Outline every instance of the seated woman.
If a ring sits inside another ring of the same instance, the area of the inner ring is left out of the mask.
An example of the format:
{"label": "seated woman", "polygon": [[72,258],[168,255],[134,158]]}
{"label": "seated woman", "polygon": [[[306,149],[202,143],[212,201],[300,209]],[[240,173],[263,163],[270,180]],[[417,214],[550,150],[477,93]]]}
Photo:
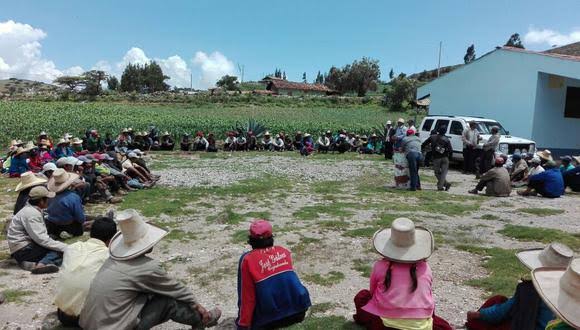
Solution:
{"label": "seated woman", "polygon": [[216,145],[216,141],[215,137],[213,133],[209,133],[208,136],[208,145],[207,152],[217,152],[218,150]]}
{"label": "seated woman", "polygon": [[248,136],[247,141],[247,150],[252,151],[254,151],[258,149],[258,142],[256,137],[254,133],[250,130],[247,135]]}
{"label": "seated woman", "polygon": [[434,315],[435,305],[432,290],[432,272],[426,260],[430,257],[434,249],[434,241],[432,233],[427,229],[415,226],[411,220],[404,218],[397,218],[392,224],[392,228],[380,230],[373,236],[373,244],[375,249],[383,258],[375,263],[370,280],[370,290],[361,290],[354,299],[357,314],[353,316],[356,323],[368,329],[415,329],[419,330],[442,329],[451,329],[448,323]]}
{"label": "seated woman", "polygon": [[201,132],[197,132],[196,136],[193,142],[193,150],[196,151],[206,151],[208,147],[208,142],[206,138],[204,136],[203,132],[199,131]]}
{"label": "seated woman", "polygon": [[314,150],[314,143],[312,138],[310,134],[309,133],[305,133],[301,143],[301,147],[300,152],[302,156],[309,156]]}
{"label": "seated woman", "polygon": [[166,131],[162,134],[162,136],[160,140],[160,150],[168,150],[172,151],[174,148],[174,141],[170,133]]}
{"label": "seated woman", "polygon": [[10,160],[9,175],[11,177],[20,177],[20,175],[28,171],[29,171],[29,166],[27,162],[30,150],[22,147],[18,147],[13,155]]}
{"label": "seated woman", "polygon": [[183,134],[180,144],[180,147],[181,151],[190,151],[192,146],[192,141],[189,134],[187,133]]}

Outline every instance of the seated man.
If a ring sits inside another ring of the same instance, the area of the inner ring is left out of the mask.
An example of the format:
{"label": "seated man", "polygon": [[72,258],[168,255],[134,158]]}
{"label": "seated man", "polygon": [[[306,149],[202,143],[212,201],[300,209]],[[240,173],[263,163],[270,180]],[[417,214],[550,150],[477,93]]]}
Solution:
{"label": "seated man", "polygon": [[215,326],[222,313],[218,308],[208,311],[199,304],[190,289],[168,275],[160,262],[147,256],[155,245],[167,234],[165,230],[145,222],[135,210],[130,209],[119,212],[116,218],[120,231],[111,241],[109,245],[110,258],[106,260],[93,279],[83,307],[80,313],[79,324],[83,329],[149,329],[170,320],[178,323],[191,325],[194,329]]}
{"label": "seated man", "polygon": [[247,140],[243,135],[238,133],[237,135],[236,133],[236,138],[235,142],[236,146],[236,150],[241,151],[247,151]]}
{"label": "seated man", "polygon": [[208,145],[207,152],[217,152],[218,150],[216,145],[216,141],[215,137],[213,133],[209,133],[208,136],[207,141],[208,139]]}
{"label": "seated man", "polygon": [[[495,296],[491,298],[477,311],[468,311],[466,327],[474,330],[485,329],[545,329],[548,322],[554,319],[554,314],[546,304],[542,302],[531,280],[523,280],[517,286],[513,297],[509,298],[501,296]],[[543,267],[567,267],[573,259],[575,253],[568,247],[559,243],[551,243],[543,249],[524,250],[516,254],[520,262],[526,267],[531,270]]]}
{"label": "seated man", "polygon": [[238,304],[239,310],[236,322],[238,329],[275,329],[289,326],[303,321],[306,312],[311,305],[309,294],[307,290],[301,283],[293,268],[291,255],[290,251],[280,246],[274,246],[274,242],[271,224],[265,220],[256,220],[250,226],[248,243],[252,246],[252,251],[244,253],[240,258],[238,272]]}
{"label": "seated man", "polygon": [[58,266],[62,261],[62,254],[68,245],[54,240],[48,236],[47,229],[43,220],[42,211],[48,207],[48,200],[56,195],[52,192],[49,192],[45,186],[36,186],[30,190],[28,203],[13,217],[8,228],[7,239],[11,255],[20,265],[24,269],[29,270],[34,274],[41,274],[58,272]]}
{"label": "seated man", "polygon": [[224,151],[234,151],[235,149],[235,143],[236,139],[234,135],[234,132],[228,132],[227,135],[226,139],[224,141],[224,147],[223,145]]}
{"label": "seated man", "polygon": [[90,235],[91,238],[84,242],[77,242],[68,246],[64,253],[64,259],[59,276],[56,295],[54,302],[58,309],[57,314],[58,318],[64,327],[79,327],[78,323],[78,319],[85,300],[88,294],[91,282],[103,264],[109,257],[108,245],[117,231],[116,225],[113,219],[106,217],[99,217],[94,222],[91,228]]}
{"label": "seated man", "polygon": [[172,137],[169,132],[165,131],[162,135],[160,142],[160,150],[168,150],[172,151],[174,148],[174,141]]}
{"label": "seated man", "polygon": [[263,150],[269,151],[273,151],[273,140],[270,134],[267,130],[264,134],[264,136],[261,141],[260,149]]}
{"label": "seated man", "polygon": [[83,226],[85,222],[85,216],[81,198],[72,189],[72,184],[80,177],[76,174],[67,172],[63,169],[59,168],[54,171],[52,176],[49,180],[47,185],[49,190],[57,194],[50,204],[47,209],[46,227],[49,235],[60,238],[60,234],[64,231],[73,236],[81,236],[83,233]]}
{"label": "seated man", "polygon": [[193,150],[196,151],[207,151],[208,146],[209,144],[207,140],[204,136],[203,132],[197,132],[196,136],[193,143]]}
{"label": "seated man", "polygon": [[272,145],[274,149],[274,151],[284,151],[284,145],[285,147],[284,141],[280,134],[277,134],[276,138],[273,141]]}
{"label": "seated man", "polygon": [[186,134],[183,134],[180,144],[180,147],[181,151],[190,151],[192,146],[192,141],[189,134],[185,133]]}
{"label": "seated man", "polygon": [[331,131],[327,131],[325,135],[324,136],[320,136],[317,142],[318,150],[319,153],[327,153],[330,149],[332,137],[332,135]]}
{"label": "seated man", "polygon": [[529,180],[527,189],[522,191],[518,191],[518,194],[522,196],[534,196],[538,194],[544,197],[551,198],[557,198],[563,195],[565,191],[564,180],[561,172],[554,161],[550,160],[544,165],[545,171],[541,173],[529,177]]}
{"label": "seated man", "polygon": [[258,142],[256,137],[254,133],[250,130],[247,134],[248,138],[247,139],[247,150],[254,151],[258,149]]}
{"label": "seated man", "polygon": [[511,188],[510,177],[508,171],[503,166],[505,162],[504,157],[497,157],[495,160],[495,167],[486,172],[481,176],[478,184],[475,189],[470,190],[469,193],[474,194],[478,194],[478,192],[483,190],[484,186],[486,189],[486,196],[504,197],[508,197],[511,193]]}
{"label": "seated man", "polygon": [[562,174],[567,171],[574,169],[574,165],[572,164],[572,160],[573,160],[571,156],[565,156],[560,158],[561,160],[560,171],[561,169]]}
{"label": "seated man", "polygon": [[564,177],[565,186],[570,187],[571,190],[575,192],[580,192],[580,156],[574,157],[574,158],[577,164],[576,167],[572,169],[565,172],[564,171],[563,179]]}
{"label": "seated man", "polygon": [[513,170],[510,175],[510,179],[512,183],[516,184],[519,182],[523,181],[524,178],[527,177],[528,167],[526,160],[522,158],[521,154],[516,153],[512,155],[513,169]]}

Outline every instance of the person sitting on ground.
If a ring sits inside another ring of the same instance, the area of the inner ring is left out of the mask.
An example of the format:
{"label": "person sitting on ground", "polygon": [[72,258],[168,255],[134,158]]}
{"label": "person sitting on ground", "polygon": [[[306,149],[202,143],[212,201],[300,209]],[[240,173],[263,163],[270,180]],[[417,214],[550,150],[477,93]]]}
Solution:
{"label": "person sitting on ground", "polygon": [[409,174],[410,179],[409,182],[409,191],[421,190],[421,185],[419,173],[419,165],[422,159],[421,147],[421,143],[420,138],[416,136],[412,130],[408,130],[407,135],[401,142],[401,149],[405,154],[406,158],[408,162]]}
{"label": "person sitting on ground", "polygon": [[576,166],[572,169],[565,172],[564,172],[563,176],[564,182],[566,187],[570,187],[571,190],[575,192],[580,192],[580,156],[573,157],[576,163]]}
{"label": "person sitting on ground", "polygon": [[327,153],[330,149],[331,141],[332,137],[332,133],[329,129],[325,134],[324,136],[321,135],[317,141],[318,153]]}
{"label": "person sitting on ground", "polygon": [[427,260],[432,254],[434,250],[434,241],[432,233],[427,229],[420,227],[416,227],[412,221],[406,218],[398,218],[393,221],[391,228],[379,230],[373,236],[373,248],[383,257],[374,264],[370,278],[370,289],[360,291],[354,298],[356,313],[353,317],[356,323],[368,329],[416,329],[420,330],[435,329],[451,329],[447,322],[434,315],[435,305],[432,289],[433,274]]}
{"label": "person sitting on ground", "polygon": [[235,140],[236,148],[237,151],[247,151],[247,139],[244,137],[242,133],[238,133]]}
{"label": "person sitting on ground", "polygon": [[171,151],[174,149],[174,145],[175,145],[173,138],[169,132],[165,131],[162,135],[161,137],[160,144],[160,150]]}
{"label": "person sitting on ground", "polygon": [[194,329],[215,326],[222,313],[217,308],[208,312],[198,301],[190,290],[179,281],[170,277],[165,270],[162,263],[147,256],[161,239],[167,235],[167,231],[145,222],[136,210],[129,209],[117,213],[116,221],[120,230],[111,240],[109,246],[109,257],[95,275],[79,317],[79,325],[85,329],[149,329],[170,320],[182,324],[191,325]]}
{"label": "person sitting on ground", "polygon": [[128,147],[132,142],[131,136],[129,134],[129,130],[126,128],[124,128],[118,136],[116,142],[117,145],[116,146],[120,148],[124,147]]}
{"label": "person sitting on ground", "polygon": [[[341,154],[346,152],[350,149],[350,145],[348,142],[348,138],[346,132],[343,130],[337,137],[333,144],[331,148],[334,154],[335,151],[340,153]],[[378,138],[376,141],[378,142]],[[377,148],[379,148],[378,146],[377,144]],[[376,138],[376,133],[375,136]]]}
{"label": "person sitting on ground", "polygon": [[227,135],[226,139],[224,141],[224,147],[223,145],[224,151],[234,151],[235,149],[235,136],[234,132],[228,132]]}
{"label": "person sitting on ground", "polygon": [[509,173],[505,167],[504,168],[505,161],[503,157],[497,157],[495,160],[495,166],[486,172],[480,177],[479,182],[476,187],[468,192],[472,194],[477,194],[485,188],[486,189],[485,193],[487,196],[502,197],[509,197],[512,189],[511,186]]}
{"label": "person sitting on ground", "polygon": [[301,131],[297,131],[295,134],[293,144],[295,150],[301,150],[303,146],[302,143],[303,138],[303,134]]}
{"label": "person sitting on ground", "polygon": [[215,137],[213,133],[209,133],[208,136],[207,141],[208,139],[208,145],[207,152],[217,152],[218,150],[216,145],[216,141]]}
{"label": "person sitting on ground", "polygon": [[562,174],[563,174],[567,171],[574,169],[575,167],[572,163],[573,160],[571,156],[565,156],[560,158],[561,160],[560,170]]}
{"label": "person sitting on ground", "polygon": [[431,151],[431,156],[433,163],[433,167],[434,173],[437,179],[437,189],[440,191],[447,191],[450,189],[451,185],[446,179],[449,167],[450,160],[451,160],[453,151],[451,143],[448,137],[444,136],[447,130],[446,126],[440,127],[437,135],[432,135],[422,143],[421,148],[424,149],[428,147]]}
{"label": "person sitting on ground", "polygon": [[31,147],[29,153],[28,164],[29,170],[35,173],[37,173],[41,171],[44,164],[41,157],[40,156],[39,150],[36,146],[32,146],[34,147]]}
{"label": "person sitting on ground", "polygon": [[360,136],[357,134],[355,134],[349,142],[351,152],[358,152],[360,147]]}
{"label": "person sitting on ground", "polygon": [[566,267],[549,267],[539,268],[532,271],[532,282],[544,304],[545,304],[555,313],[555,319],[548,323],[545,330],[569,330],[580,329],[580,299],[580,262],[580,258],[576,258]]}
{"label": "person sitting on ground", "polygon": [[284,140],[283,140],[281,135],[279,134],[277,134],[275,139],[273,140],[272,145],[274,151],[284,151]]}
{"label": "person sitting on ground", "polygon": [[274,245],[272,226],[267,220],[254,220],[250,226],[248,240],[248,244],[252,247],[251,251],[242,254],[238,267],[238,317],[236,321],[237,329],[275,329],[289,326],[303,321],[307,310],[311,305],[310,297],[308,291],[302,284],[293,268],[291,252],[283,247]]}
{"label": "person sitting on ground", "polygon": [[536,153],[536,156],[540,158],[541,162],[542,167],[543,166],[549,161],[553,161],[555,159],[553,159],[551,151],[547,149],[546,149]]}
{"label": "person sitting on ground", "polygon": [[156,175],[153,175],[148,167],[147,163],[143,157],[145,153],[138,149],[135,149],[131,151],[137,156],[132,158],[131,159],[132,163],[137,165],[143,169],[154,178],[158,178],[160,176]]}
{"label": "person sitting on ground", "polygon": [[368,143],[367,148],[372,154],[380,154],[381,152],[381,147],[380,140],[375,132],[370,136]]}
{"label": "person sitting on ground", "polygon": [[54,163],[50,162],[43,165],[43,167],[41,173],[47,180],[51,177],[55,169],[56,171],[57,167]]}
{"label": "person sitting on ground", "polygon": [[518,153],[515,153],[512,155],[513,169],[510,175],[510,180],[513,184],[511,185],[520,186],[521,184],[528,175],[529,168],[526,160],[522,158],[522,155]]}
{"label": "person sitting on ground", "polygon": [[367,135],[362,135],[359,141],[358,149],[360,154],[371,154],[373,150],[369,149],[368,148],[368,139]]}
{"label": "person sitting on ground", "polygon": [[49,206],[49,199],[56,195],[43,186],[36,186],[30,190],[28,203],[18,213],[14,215],[7,230],[7,239],[11,255],[19,264],[24,270],[29,270],[34,274],[41,274],[58,272],[58,267],[62,261],[62,254],[68,245],[64,243],[56,241],[49,237],[43,218],[43,211]]}
{"label": "person sitting on ground", "polygon": [[189,134],[188,133],[184,133],[186,134],[183,134],[180,144],[180,150],[183,151],[190,151],[192,146],[192,141]]}
{"label": "person sitting on ground", "polygon": [[76,137],[72,139],[71,144],[71,148],[74,154],[77,155],[81,155],[85,153],[83,147],[83,140]]}
{"label": "person sitting on ground", "polygon": [[125,174],[133,178],[138,178],[144,186],[149,187],[153,185],[155,181],[157,181],[159,177],[154,177],[141,166],[138,163],[139,156],[134,152],[127,153],[127,157],[122,163],[123,170]]}
{"label": "person sitting on ground", "polygon": [[53,160],[53,158],[51,154],[50,148],[48,144],[47,140],[41,140],[39,146],[38,144],[39,151],[39,155],[43,164],[54,161]]}
{"label": "person sitting on ground", "polygon": [[554,161],[548,161],[545,165],[545,171],[541,173],[529,177],[527,189],[518,191],[518,195],[525,196],[535,196],[539,193],[542,197],[553,198],[558,198],[565,194],[565,189],[563,177],[561,172]]}
{"label": "person sitting on ground", "polygon": [[[554,319],[554,315],[547,305],[543,303],[531,280],[522,280],[517,286],[514,295],[510,298],[502,296],[496,296],[489,298],[478,311],[468,311],[466,327],[473,330],[496,329],[534,329],[541,330],[545,329],[548,322]],[[568,247],[560,243],[552,243],[541,249],[532,249],[519,252],[515,255],[524,266],[532,271],[541,267],[567,267],[574,257],[573,251]]]}
{"label": "person sitting on ground", "polygon": [[300,150],[300,154],[303,156],[307,156],[311,155],[314,150],[314,142],[310,134],[309,133],[305,133],[303,139],[302,144],[301,142],[302,147]]}
{"label": "person sitting on ground", "polygon": [[256,137],[253,131],[249,130],[247,134],[248,138],[247,139],[247,150],[254,151],[258,149],[258,142]]}
{"label": "person sitting on ground", "polygon": [[32,172],[25,172],[20,176],[20,181],[15,188],[14,192],[18,192],[18,196],[13,211],[13,215],[17,214],[21,209],[25,207],[29,199],[29,194],[31,189],[37,186],[46,185],[48,179]]}
{"label": "person sitting on ground", "polygon": [[114,147],[114,143],[115,143],[112,138],[111,133],[107,132],[105,135],[105,138],[103,144],[104,150],[107,151],[112,150]]}
{"label": "person sitting on ground", "polygon": [[52,140],[48,137],[48,134],[44,131],[43,131],[38,135],[37,140],[37,145],[40,145],[44,143],[48,146],[48,147],[50,150],[53,146]]}
{"label": "person sitting on ground", "polygon": [[104,145],[101,139],[99,132],[95,129],[94,129],[89,132],[89,137],[88,135],[86,146],[87,144],[87,149],[88,151],[93,153],[98,151],[102,151],[104,149]]}
{"label": "person sitting on ground", "polygon": [[271,137],[270,132],[266,131],[262,139],[260,148],[263,150],[268,151],[273,151],[273,145],[272,147],[273,141]]}
{"label": "person sitting on ground", "polygon": [[208,146],[209,144],[207,140],[204,136],[203,132],[199,131],[194,139],[193,144],[193,150],[196,151],[207,151]]}
{"label": "person sitting on ground", "polygon": [[103,264],[109,258],[109,252],[108,248],[110,241],[116,233],[117,229],[114,220],[108,217],[97,217],[91,227],[90,238],[84,242],[77,242],[68,246],[64,252],[63,262],[59,275],[54,303],[57,308],[57,316],[62,325],[66,327],[79,327],[78,322],[78,318],[86,298],[88,294],[91,282]]}
{"label": "person sitting on ground", "polygon": [[287,151],[293,151],[294,149],[294,144],[290,136],[285,134],[283,135],[284,145],[284,149]]}
{"label": "person sitting on ground", "polygon": [[60,159],[58,158],[73,156],[74,152],[73,151],[69,145],[69,142],[63,138],[59,140],[55,149],[53,149],[53,155],[52,155],[54,159]]}
{"label": "person sitting on ground", "polygon": [[9,172],[9,176],[13,178],[16,177],[20,177],[24,173],[30,170],[28,163],[29,149],[19,146],[16,150],[10,160]]}
{"label": "person sitting on ground", "polygon": [[63,231],[73,236],[81,236],[83,233],[83,226],[86,220],[82,201],[79,195],[72,190],[72,185],[80,177],[76,174],[67,172],[60,168],[55,170],[47,185],[50,191],[56,194],[47,209],[46,227],[49,235],[55,237],[59,237]]}

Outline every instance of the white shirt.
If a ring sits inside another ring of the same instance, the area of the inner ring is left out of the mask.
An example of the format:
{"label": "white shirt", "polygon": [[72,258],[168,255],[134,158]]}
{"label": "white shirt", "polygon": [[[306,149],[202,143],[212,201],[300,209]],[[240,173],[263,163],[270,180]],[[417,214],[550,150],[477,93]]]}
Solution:
{"label": "white shirt", "polygon": [[533,166],[529,172],[529,176],[533,176],[534,175],[539,174],[545,171],[545,170],[541,165],[537,165],[539,166],[534,167]]}

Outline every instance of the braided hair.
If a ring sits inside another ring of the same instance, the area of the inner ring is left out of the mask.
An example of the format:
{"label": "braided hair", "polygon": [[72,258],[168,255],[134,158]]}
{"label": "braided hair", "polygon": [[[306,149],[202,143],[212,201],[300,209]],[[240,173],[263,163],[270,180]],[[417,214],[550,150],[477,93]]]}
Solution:
{"label": "braided hair", "polygon": [[[416,271],[417,273],[417,264],[415,263],[411,266],[410,270],[410,274],[412,281],[412,283],[411,292],[415,292],[418,286],[417,276]],[[392,266],[394,262],[390,261],[389,260],[389,265],[386,273],[385,278],[383,283],[385,287],[385,292],[390,288],[392,275]]]}

